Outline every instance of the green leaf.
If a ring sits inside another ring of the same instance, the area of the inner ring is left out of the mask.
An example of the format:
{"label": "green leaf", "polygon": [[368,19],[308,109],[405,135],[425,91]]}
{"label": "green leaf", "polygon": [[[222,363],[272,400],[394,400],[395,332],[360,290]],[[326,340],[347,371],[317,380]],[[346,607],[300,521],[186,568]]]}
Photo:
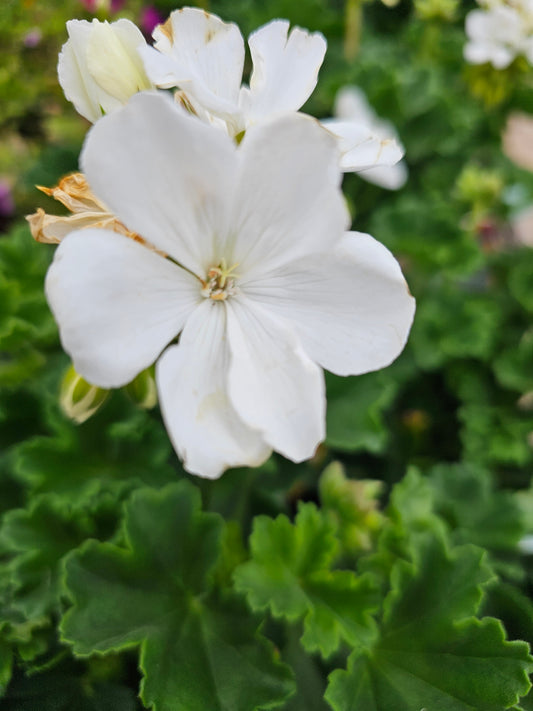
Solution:
{"label": "green leaf", "polygon": [[464,459],[470,462],[482,464],[501,464],[523,466],[531,462],[532,458],[532,449],[528,441],[528,437],[533,429],[533,414],[522,412],[514,404],[493,406],[473,402],[466,404],[460,408],[458,414],[463,427],[461,434],[464,450]]}
{"label": "green leaf", "polygon": [[303,646],[309,651],[319,651],[325,658],[337,650],[342,640],[354,646],[373,636],[374,628],[371,613],[377,607],[376,591],[370,576],[357,576],[352,571],[330,570],[337,552],[337,542],[334,536],[334,525],[311,504],[302,504],[293,525],[284,514],[273,520],[263,516],[256,517],[250,541],[251,560],[238,567],[235,573],[236,589],[245,594],[253,610],[269,609],[275,617],[282,617],[293,622],[304,617]]}
{"label": "green leaf", "polygon": [[0,641],[0,697],[3,696],[11,678],[13,661],[13,654],[10,645]]}
{"label": "green leaf", "polygon": [[326,444],[335,449],[348,452],[365,450],[375,453],[381,453],[387,445],[389,434],[384,421],[384,412],[390,407],[400,386],[386,370],[351,378],[341,378],[328,373],[326,377],[328,402],[327,415],[327,431]]}
{"label": "green leaf", "polygon": [[256,708],[268,709],[279,706],[294,688],[286,668],[273,659],[269,644],[256,635],[257,624],[239,601],[219,598],[212,588],[213,571],[219,557],[222,521],[218,515],[201,512],[198,492],[186,481],[159,490],[138,490],[126,507],[125,531],[128,548],[89,542],[66,560],[67,584],[75,604],[64,616],[61,627],[64,639],[73,643],[76,655],[118,651],[134,645],[141,645],[141,666],[144,676],[140,695],[147,706],[154,705],[155,711],[204,711],[209,708],[224,711],[249,711]]}
{"label": "green leaf", "polygon": [[435,511],[443,518],[455,532],[454,541],[459,544],[469,542],[496,552],[516,552],[519,540],[527,533],[526,518],[516,493],[496,488],[492,474],[481,467],[465,464],[442,464],[433,468],[429,474],[429,484],[433,492]]}
{"label": "green leaf", "polygon": [[501,464],[524,465],[532,461],[532,450],[528,443],[528,435],[533,429],[533,413],[519,410],[516,394],[507,392],[494,386],[493,379],[477,362],[457,364],[451,369],[448,377],[451,388],[463,402],[458,411],[458,417],[462,425],[460,434],[464,449],[463,459],[478,465]]}
{"label": "green leaf", "polygon": [[533,293],[531,287],[533,280],[533,255],[530,249],[523,249],[514,263],[514,267],[511,272],[509,278],[509,287],[513,295],[525,310],[533,313]]}
{"label": "green leaf", "polygon": [[490,296],[473,292],[450,282],[427,294],[418,302],[417,317],[414,323],[410,340],[416,360],[422,368],[433,369],[442,366],[447,360],[470,357],[485,360],[491,356],[495,343],[501,321],[500,308]]}
{"label": "green leaf", "polygon": [[346,671],[336,670],[331,675],[325,698],[335,711],[410,711],[423,708],[439,711],[501,711],[515,704],[530,688],[528,673],[533,667],[526,643],[505,641],[505,632],[500,622],[492,618],[477,619],[473,617],[479,606],[482,594],[481,586],[491,580],[493,574],[483,561],[483,552],[471,546],[460,547],[449,554],[439,539],[423,535],[419,540],[413,564],[399,560],[392,571],[391,589],[385,601],[380,638],[372,649],[353,651]]}
{"label": "green leaf", "polygon": [[29,438],[16,448],[14,455],[15,475],[30,487],[32,493],[56,494],[69,499],[72,505],[92,499],[99,491],[114,491],[119,501],[136,483],[143,482],[156,488],[175,480],[177,460],[170,459],[172,449],[163,426],[146,411],[136,409],[128,400],[117,393],[105,409],[79,427],[68,421],[56,408],[52,422],[53,436],[38,436]]}
{"label": "green leaf", "polygon": [[533,330],[529,329],[506,350],[497,357],[494,362],[494,372],[499,382],[505,387],[523,393],[533,389]]}
{"label": "green leaf", "polygon": [[282,711],[327,711],[328,707],[323,699],[326,681],[321,667],[318,660],[304,651],[299,641],[297,630],[291,629],[288,633],[288,642],[283,651],[283,657],[290,665],[294,671],[297,685],[297,692],[284,707]]}
{"label": "green leaf", "polygon": [[59,564],[67,553],[78,546],[88,537],[96,537],[101,533],[98,518],[105,524],[103,532],[113,533],[114,527],[109,525],[113,519],[113,501],[109,501],[96,512],[78,510],[63,501],[48,497],[41,497],[34,501],[28,510],[18,509],[11,510],[4,516],[0,533],[0,541],[6,552],[10,554],[8,569],[13,586],[13,606],[30,619],[49,614],[58,606],[61,589],[59,574]]}

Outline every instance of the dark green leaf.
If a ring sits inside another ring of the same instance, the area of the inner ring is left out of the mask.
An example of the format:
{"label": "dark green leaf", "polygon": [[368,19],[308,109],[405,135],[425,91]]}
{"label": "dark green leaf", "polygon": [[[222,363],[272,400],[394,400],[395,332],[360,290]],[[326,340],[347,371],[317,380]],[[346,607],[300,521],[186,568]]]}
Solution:
{"label": "dark green leaf", "polygon": [[481,586],[492,578],[491,570],[483,563],[483,553],[478,549],[464,546],[449,554],[438,538],[420,537],[413,564],[400,560],[393,569],[391,590],[385,600],[380,639],[372,649],[354,651],[349,659],[347,671],[337,670],[331,674],[326,699],[335,711],[410,711],[423,708],[439,711],[501,711],[515,704],[530,688],[528,673],[533,667],[527,644],[520,642],[506,642],[504,629],[499,621],[492,618],[477,619],[473,617],[479,606],[482,594]]}
{"label": "dark green leaf", "polygon": [[75,605],[64,617],[62,628],[64,638],[73,643],[76,655],[117,651],[133,645],[141,645],[141,666],[144,676],[141,695],[146,705],[153,704],[156,711],[203,711],[208,708],[223,711],[246,711],[275,708],[293,691],[287,669],[274,660],[268,644],[256,635],[257,624],[239,602],[218,598],[211,587],[212,573],[220,552],[222,521],[216,514],[201,513],[198,492],[185,481],[159,491],[141,490],[135,493],[127,507],[125,532],[128,548],[90,542],[67,560],[67,583]]}

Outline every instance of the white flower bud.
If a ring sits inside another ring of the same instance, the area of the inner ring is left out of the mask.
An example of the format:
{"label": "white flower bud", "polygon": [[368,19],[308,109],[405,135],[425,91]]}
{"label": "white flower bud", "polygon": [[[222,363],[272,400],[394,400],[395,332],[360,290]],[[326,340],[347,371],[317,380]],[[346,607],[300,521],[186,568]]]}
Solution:
{"label": "white flower bud", "polygon": [[108,397],[109,391],[89,383],[77,373],[72,364],[65,374],[61,383],[60,396],[60,405],[65,415],[78,424],[85,422],[88,419],[100,408]]}
{"label": "white flower bud", "polygon": [[126,103],[133,94],[153,87],[147,77],[138,51],[139,47],[146,44],[142,33],[132,22],[122,19],[110,24],[95,19],[91,22],[83,20],[72,20],[66,23],[69,37],[59,56],[58,67],[59,81],[68,100],[72,102],[79,113],[93,123],[99,119],[103,113],[109,113]]}
{"label": "white flower bud", "polygon": [[125,388],[126,392],[136,405],[144,409],[152,409],[158,402],[156,382],[155,381],[155,371],[153,366],[139,373]]}

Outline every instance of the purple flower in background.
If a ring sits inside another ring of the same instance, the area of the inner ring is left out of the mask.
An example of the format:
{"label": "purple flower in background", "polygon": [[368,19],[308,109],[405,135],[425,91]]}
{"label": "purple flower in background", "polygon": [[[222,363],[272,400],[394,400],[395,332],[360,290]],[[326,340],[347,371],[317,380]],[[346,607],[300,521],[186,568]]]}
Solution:
{"label": "purple flower in background", "polygon": [[145,36],[150,36],[157,25],[162,24],[165,18],[154,6],[149,5],[142,9],[140,19],[140,25]]}
{"label": "purple flower in background", "polygon": [[39,45],[42,39],[42,32],[40,28],[36,27],[28,31],[25,35],[23,39],[23,43],[25,47],[30,48],[34,48]]}
{"label": "purple flower in background", "polygon": [[15,205],[10,185],[6,180],[0,178],[0,218],[9,217],[14,213],[15,209]]}

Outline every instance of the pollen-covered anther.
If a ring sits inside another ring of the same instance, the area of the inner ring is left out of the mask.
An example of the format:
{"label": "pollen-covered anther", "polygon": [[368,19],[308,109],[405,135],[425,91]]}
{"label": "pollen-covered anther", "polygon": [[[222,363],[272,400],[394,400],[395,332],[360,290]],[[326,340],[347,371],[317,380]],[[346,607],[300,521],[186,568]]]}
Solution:
{"label": "pollen-covered anther", "polygon": [[215,301],[225,301],[228,297],[237,293],[238,289],[235,278],[237,275],[233,272],[238,265],[236,264],[228,268],[224,259],[217,267],[211,267],[207,273],[207,279],[202,282],[203,287],[200,293],[206,298],[210,298]]}

